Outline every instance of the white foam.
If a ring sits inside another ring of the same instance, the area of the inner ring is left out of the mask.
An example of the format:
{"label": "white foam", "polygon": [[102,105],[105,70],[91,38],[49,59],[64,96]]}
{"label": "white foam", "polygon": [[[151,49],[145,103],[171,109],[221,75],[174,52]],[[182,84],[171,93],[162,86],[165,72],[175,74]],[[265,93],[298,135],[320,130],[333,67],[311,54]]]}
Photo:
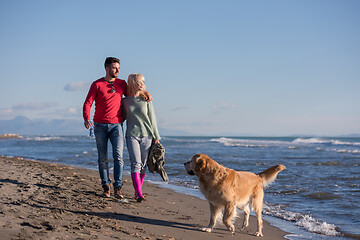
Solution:
{"label": "white foam", "polygon": [[360,146],[360,142],[347,142],[338,140],[330,139],[329,140],[318,138],[298,138],[294,140],[293,143],[302,144],[326,144],[326,143],[334,145],[338,145],[355,146]]}
{"label": "white foam", "polygon": [[302,215],[302,214],[290,211],[283,209],[286,207],[282,205],[269,205],[268,203],[264,203],[263,212],[264,214],[276,217],[288,221],[295,222],[296,225],[301,227],[312,233],[316,233],[328,236],[339,236],[341,235],[336,229],[338,228],[334,224],[330,224],[319,220],[317,220],[312,217],[308,215]]}
{"label": "white foam", "polygon": [[262,141],[258,140],[240,139],[236,139],[221,137],[223,138],[214,138],[209,140],[212,142],[217,142],[222,144],[226,146],[237,147],[235,146],[242,147],[268,147],[268,144],[272,142],[273,143],[278,142],[276,143],[280,143],[280,141]]}
{"label": "white foam", "polygon": [[298,138],[294,140],[293,139],[293,143],[300,143],[313,144],[317,144],[328,143],[331,141],[322,140],[319,138]]}
{"label": "white foam", "polygon": [[316,148],[317,151],[325,151],[330,152],[345,153],[360,154],[360,150],[344,149],[339,149],[333,148],[329,149],[331,148],[326,149],[322,148]]}
{"label": "white foam", "polygon": [[24,140],[33,141],[49,141],[62,139],[61,137],[55,136],[39,136],[35,137],[29,137]]}
{"label": "white foam", "polygon": [[179,138],[168,138],[167,141],[182,142],[188,143],[186,142],[193,143],[202,143],[207,142],[207,140],[197,139],[187,138],[183,139]]}
{"label": "white foam", "polygon": [[311,232],[322,234],[328,236],[338,236],[341,234],[336,230],[336,226],[333,224],[329,224],[325,222],[320,221],[313,218],[310,216],[306,215],[299,219],[300,220],[296,221],[296,225],[300,226],[306,229]]}
{"label": "white foam", "polygon": [[360,146],[360,142],[345,142],[337,140],[331,140],[331,143],[335,145],[343,145],[356,146]]}

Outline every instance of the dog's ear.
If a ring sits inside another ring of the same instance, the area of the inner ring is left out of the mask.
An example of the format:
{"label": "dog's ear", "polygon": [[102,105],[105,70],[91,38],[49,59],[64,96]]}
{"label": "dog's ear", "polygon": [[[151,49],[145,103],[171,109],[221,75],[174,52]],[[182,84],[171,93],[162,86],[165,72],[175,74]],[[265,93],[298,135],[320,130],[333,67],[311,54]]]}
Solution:
{"label": "dog's ear", "polygon": [[200,155],[196,156],[197,158],[195,160],[195,172],[199,172],[203,170],[206,166],[207,162],[205,158],[204,160],[204,157]]}

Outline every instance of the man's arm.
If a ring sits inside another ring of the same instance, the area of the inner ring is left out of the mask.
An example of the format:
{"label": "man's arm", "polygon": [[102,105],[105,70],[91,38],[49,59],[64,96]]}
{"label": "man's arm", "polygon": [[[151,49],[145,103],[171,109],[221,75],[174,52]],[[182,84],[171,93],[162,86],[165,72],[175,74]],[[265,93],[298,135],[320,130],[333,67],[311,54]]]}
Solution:
{"label": "man's arm", "polygon": [[92,104],[95,98],[96,92],[96,88],[95,84],[92,84],[90,88],[87,96],[83,105],[83,114],[84,124],[85,128],[89,129],[93,124],[90,120],[90,112]]}
{"label": "man's arm", "polygon": [[148,102],[152,101],[153,99],[152,95],[147,91],[143,91],[143,95],[142,93],[141,96],[143,99],[144,100]]}

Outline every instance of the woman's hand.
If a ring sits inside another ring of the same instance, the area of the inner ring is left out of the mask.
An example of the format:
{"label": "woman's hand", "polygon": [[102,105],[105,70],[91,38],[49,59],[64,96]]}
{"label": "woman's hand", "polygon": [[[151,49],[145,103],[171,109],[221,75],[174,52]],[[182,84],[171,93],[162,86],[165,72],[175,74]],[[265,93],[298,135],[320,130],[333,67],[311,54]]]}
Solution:
{"label": "woman's hand", "polygon": [[160,143],[160,140],[155,140],[154,144],[155,143],[156,144]]}

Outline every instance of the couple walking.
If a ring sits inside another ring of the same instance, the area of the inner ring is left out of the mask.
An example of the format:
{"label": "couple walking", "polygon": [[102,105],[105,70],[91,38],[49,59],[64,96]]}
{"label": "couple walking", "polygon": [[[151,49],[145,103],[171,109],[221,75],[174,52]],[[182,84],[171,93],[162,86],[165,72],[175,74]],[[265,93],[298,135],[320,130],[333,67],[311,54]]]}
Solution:
{"label": "couple walking", "polygon": [[[127,122],[126,137],[126,142],[131,164],[131,175],[133,184],[135,191],[135,197],[138,202],[144,200],[142,189],[146,171],[146,162],[153,141],[158,144],[160,139],[157,127],[155,114],[152,103],[152,96],[145,89],[145,77],[141,74],[130,74],[128,78],[128,82],[117,78],[119,74],[120,62],[118,58],[107,57],[104,64],[106,72],[105,76],[93,82],[83,105],[83,112],[84,124],[87,129],[93,126],[96,140],[98,155],[98,164],[102,187],[104,191],[102,196],[106,197],[110,197],[111,193],[110,186],[111,182],[109,172],[107,153],[109,139],[112,146],[114,165],[114,183],[113,181],[114,195],[117,198],[122,198],[121,191],[123,183],[123,148],[124,144],[123,129],[123,123],[126,118]],[[95,100],[95,111],[93,122],[90,121],[90,109]],[[121,98],[124,94],[125,98]]]}

